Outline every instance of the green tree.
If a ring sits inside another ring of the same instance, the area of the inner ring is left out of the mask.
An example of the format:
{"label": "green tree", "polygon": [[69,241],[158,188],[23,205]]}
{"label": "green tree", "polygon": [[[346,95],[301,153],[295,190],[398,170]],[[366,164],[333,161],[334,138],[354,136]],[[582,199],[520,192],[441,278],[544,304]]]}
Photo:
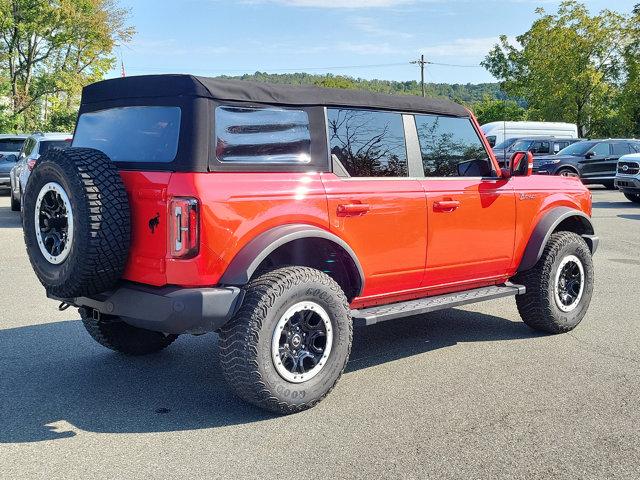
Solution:
{"label": "green tree", "polygon": [[0,0],[0,70],[8,85],[9,106],[14,129],[30,130],[41,126],[50,100],[58,110],[73,111],[82,86],[100,79],[114,66],[115,58],[112,53],[115,46],[129,40],[134,33],[133,28],[127,25],[128,11],[119,7],[115,0]]}
{"label": "green tree", "polygon": [[612,101],[616,94],[624,63],[624,47],[628,39],[629,18],[618,13],[606,10],[592,16],[584,5],[574,0],[562,2],[556,14],[548,14],[541,8],[536,10],[539,17],[528,31],[516,38],[520,47],[511,44],[504,35],[482,63],[501,83],[502,88],[510,95],[525,99],[529,107],[529,119],[565,121],[576,123],[581,137],[591,133],[591,126],[595,119],[611,116]]}
{"label": "green tree", "polygon": [[358,87],[356,83],[350,78],[342,76],[337,76],[327,75],[326,77],[319,79],[314,82],[316,86],[327,88],[348,89],[357,89]]}
{"label": "green tree", "polygon": [[482,100],[471,105],[471,109],[481,125],[496,121],[520,121],[526,119],[526,110],[513,100],[501,100],[493,99],[490,97],[486,96]]}
{"label": "green tree", "polygon": [[625,76],[618,103],[619,107],[619,123],[628,136],[640,137],[640,4],[637,4],[634,9],[632,18],[630,24],[629,41],[624,50],[625,68]]}

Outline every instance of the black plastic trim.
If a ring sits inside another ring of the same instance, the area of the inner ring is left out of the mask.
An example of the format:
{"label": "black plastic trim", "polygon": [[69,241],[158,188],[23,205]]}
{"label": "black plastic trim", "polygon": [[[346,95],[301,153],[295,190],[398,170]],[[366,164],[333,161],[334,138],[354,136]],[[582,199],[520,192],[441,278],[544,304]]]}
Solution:
{"label": "black plastic trim", "polygon": [[305,238],[320,238],[333,242],[343,249],[351,258],[357,268],[360,279],[360,284],[356,296],[363,291],[365,279],[363,269],[354,251],[344,240],[327,231],[307,224],[291,224],[276,227],[261,234],[252,240],[234,257],[220,281],[222,285],[242,286],[247,283],[261,263],[276,249],[292,241]]}
{"label": "black plastic trim", "polygon": [[[597,248],[597,238],[593,236],[594,230],[591,220],[586,214],[578,210],[567,207],[558,207],[549,211],[539,222],[536,226],[529,240],[522,259],[518,268],[518,272],[522,272],[534,267],[542,255],[544,249],[551,235],[560,223],[572,217],[578,217],[588,229],[587,235],[592,236],[596,238],[596,242],[591,242],[590,249],[594,244]],[[595,253],[594,248],[591,253]]]}
{"label": "black plastic trim", "polygon": [[152,287],[126,282],[114,290],[91,297],[80,297],[69,299],[50,297],[79,307],[87,307],[106,315],[120,316],[127,323],[137,327],[169,334],[196,333],[204,333],[217,330],[231,318],[241,303],[244,295],[242,290],[235,287],[213,288]]}

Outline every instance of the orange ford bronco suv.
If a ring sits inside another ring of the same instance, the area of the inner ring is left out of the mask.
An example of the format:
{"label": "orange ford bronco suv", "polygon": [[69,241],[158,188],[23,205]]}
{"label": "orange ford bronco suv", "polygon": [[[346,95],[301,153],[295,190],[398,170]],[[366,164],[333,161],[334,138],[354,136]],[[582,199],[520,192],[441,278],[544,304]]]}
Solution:
{"label": "orange ford bronco suv", "polygon": [[179,335],[217,332],[224,375],[241,398],[275,412],[292,413],[314,406],[333,388],[348,362],[354,324],[365,325],[501,297],[514,296],[522,318],[531,328],[555,334],[570,331],[583,319],[592,297],[594,276],[592,257],[599,243],[590,220],[592,196],[577,178],[532,176],[532,157],[525,152],[515,153],[508,170],[501,170],[470,111],[450,101],[306,87],[275,86],[181,75],[159,75],[108,80],[85,87],[71,149],[53,149],[37,161],[24,194],[24,236],[31,264],[50,297],[78,308],[89,335],[107,348],[130,355],[152,354],[170,345]]}

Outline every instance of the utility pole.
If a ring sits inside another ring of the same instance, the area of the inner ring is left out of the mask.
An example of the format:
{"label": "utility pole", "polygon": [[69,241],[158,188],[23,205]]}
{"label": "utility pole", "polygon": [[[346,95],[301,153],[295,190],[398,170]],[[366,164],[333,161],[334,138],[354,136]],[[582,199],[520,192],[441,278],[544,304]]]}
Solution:
{"label": "utility pole", "polygon": [[425,69],[425,65],[429,62],[425,61],[424,55],[421,55],[421,57],[419,60],[411,61],[410,64],[416,64],[420,65],[421,71],[421,84],[422,96],[425,97],[425,83],[424,79]]}

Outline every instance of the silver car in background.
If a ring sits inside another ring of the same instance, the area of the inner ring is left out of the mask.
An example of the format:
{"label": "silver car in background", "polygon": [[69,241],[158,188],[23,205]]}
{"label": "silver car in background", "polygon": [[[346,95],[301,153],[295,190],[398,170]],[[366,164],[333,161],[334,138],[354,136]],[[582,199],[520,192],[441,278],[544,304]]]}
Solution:
{"label": "silver car in background", "polygon": [[38,158],[47,152],[50,148],[59,147],[69,147],[73,136],[69,133],[42,133],[38,132],[27,137],[19,154],[16,162],[10,172],[11,202],[11,209],[19,212],[22,196],[26,189],[29,176]]}
{"label": "silver car in background", "polygon": [[12,134],[4,134],[0,136],[0,189],[9,188],[10,186],[10,172],[17,160],[17,158],[28,135]]}
{"label": "silver car in background", "polygon": [[635,203],[640,203],[640,154],[630,154],[620,158],[617,165],[617,170],[615,180],[615,185],[625,196],[629,200]]}

